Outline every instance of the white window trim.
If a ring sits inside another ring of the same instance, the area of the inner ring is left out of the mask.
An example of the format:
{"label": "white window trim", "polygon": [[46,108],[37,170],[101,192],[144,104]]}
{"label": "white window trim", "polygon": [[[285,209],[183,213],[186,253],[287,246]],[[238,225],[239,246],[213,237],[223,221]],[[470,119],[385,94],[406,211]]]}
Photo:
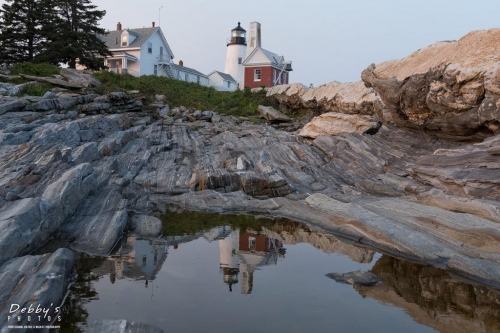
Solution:
{"label": "white window trim", "polygon": [[256,68],[258,69],[254,69],[254,81],[261,81],[262,72],[261,68]]}

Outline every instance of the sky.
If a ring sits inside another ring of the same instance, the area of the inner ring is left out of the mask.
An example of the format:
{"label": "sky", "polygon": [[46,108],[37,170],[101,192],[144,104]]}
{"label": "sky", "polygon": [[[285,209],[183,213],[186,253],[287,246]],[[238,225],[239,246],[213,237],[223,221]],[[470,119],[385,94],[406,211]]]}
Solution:
{"label": "sky", "polygon": [[[208,74],[214,70],[223,71],[227,49],[226,42],[231,30],[240,22],[243,28],[248,31],[250,22],[255,21],[262,23],[262,47],[280,55],[293,62],[293,70],[290,74],[290,82],[316,86],[333,81],[346,82],[358,81],[362,71],[371,64],[405,57],[415,51],[437,41],[458,39],[471,31],[500,27],[500,1],[496,0],[276,0],[141,0],[92,0],[93,4],[106,11],[106,15],[99,24],[105,29],[114,31],[119,20],[124,28],[135,28],[150,27],[153,21],[159,23],[174,54],[174,61],[183,60],[184,65]],[[6,0],[0,0],[1,6]]]}

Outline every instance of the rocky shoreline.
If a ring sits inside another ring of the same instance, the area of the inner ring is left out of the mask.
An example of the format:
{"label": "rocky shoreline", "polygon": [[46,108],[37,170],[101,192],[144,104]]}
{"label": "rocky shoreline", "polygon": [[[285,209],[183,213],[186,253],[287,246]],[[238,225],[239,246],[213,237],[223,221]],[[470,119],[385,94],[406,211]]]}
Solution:
{"label": "rocky shoreline", "polygon": [[[280,102],[284,109],[309,108],[321,113],[332,112],[355,117],[341,118],[354,124],[313,135],[266,123],[255,124],[244,117],[224,116],[208,110],[192,110],[182,107],[170,109],[164,96],[157,96],[155,103],[145,107],[135,92],[116,92],[102,96],[89,92],[54,91],[42,97],[0,97],[0,290],[0,328],[4,323],[11,299],[21,299],[26,304],[36,302],[46,307],[63,302],[66,283],[46,284],[42,281],[69,280],[73,253],[65,248],[37,258],[29,254],[52,238],[64,239],[70,249],[95,255],[108,255],[125,230],[136,228],[152,236],[161,232],[153,215],[166,211],[166,205],[176,205],[189,209],[209,212],[255,214],[298,221],[391,255],[433,265],[475,282],[500,288],[500,140],[493,119],[499,119],[499,107],[486,109],[499,85],[490,86],[465,112],[461,98],[455,96],[455,105],[448,100],[423,97],[426,107],[414,97],[407,97],[423,110],[440,111],[444,102],[454,109],[440,116],[411,115],[401,104],[393,105],[377,68],[388,68],[392,64],[367,68],[363,75],[367,87],[356,84],[341,87],[336,83],[310,90],[298,85],[282,86],[270,89],[267,96]],[[474,113],[489,123],[469,121],[467,130],[449,114],[469,115]],[[376,129],[359,126],[359,117],[372,117],[377,124]],[[29,269],[39,270],[34,281],[22,279]],[[18,280],[29,285],[21,287],[5,282]],[[428,93],[432,95],[436,84],[434,75]],[[405,86],[403,96],[408,96],[413,90]],[[447,126],[434,128],[446,118]],[[456,88],[469,98],[469,90]],[[41,284],[51,291],[40,293]],[[385,70],[389,82],[396,82]],[[500,30],[486,33],[500,34]]]}

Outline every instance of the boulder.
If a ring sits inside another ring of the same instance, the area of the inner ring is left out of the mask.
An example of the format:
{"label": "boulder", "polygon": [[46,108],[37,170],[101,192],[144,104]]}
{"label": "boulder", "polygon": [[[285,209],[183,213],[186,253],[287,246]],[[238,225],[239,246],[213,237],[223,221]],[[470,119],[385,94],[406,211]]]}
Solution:
{"label": "boulder", "polygon": [[379,283],[382,280],[377,276],[371,272],[357,271],[346,273],[332,273],[326,274],[326,276],[340,283],[355,285],[368,286],[373,286]]}
{"label": "boulder", "polygon": [[93,77],[90,73],[80,70],[73,69],[69,68],[61,68],[60,76],[67,82],[78,85],[82,87],[95,87],[100,85],[101,83],[97,78]]}
{"label": "boulder", "polygon": [[415,52],[403,59],[388,61],[377,65],[373,64],[363,71],[362,78],[366,86],[375,90],[383,101],[394,122],[401,126],[431,131],[441,136],[454,139],[477,139],[500,133],[500,66],[497,60],[500,56],[500,28],[471,32],[457,41],[438,42]]}
{"label": "boulder", "polygon": [[333,112],[351,114],[373,115],[377,114],[380,120],[382,116],[383,103],[382,103],[372,88],[366,88],[362,81],[350,83],[333,82],[313,88],[308,88],[301,84],[283,85],[267,88],[267,97],[290,110],[311,109],[318,113]]}
{"label": "boulder", "polygon": [[137,215],[131,218],[131,228],[134,232],[136,234],[140,236],[149,237],[155,237],[162,233],[162,224],[161,220],[153,216],[143,215]]}
{"label": "boulder", "polygon": [[325,135],[335,135],[347,133],[360,133],[375,134],[381,126],[381,122],[370,116],[355,115],[351,115],[329,112],[316,117],[309,123],[304,126],[299,135],[305,137],[314,138]]}
{"label": "boulder", "polygon": [[84,87],[82,85],[70,82],[60,79],[48,77],[39,77],[21,74],[19,75],[22,77],[31,80],[39,82],[52,84],[58,86],[65,88],[74,89],[80,89]]}
{"label": "boulder", "polygon": [[258,110],[263,118],[272,123],[288,122],[292,122],[293,121],[289,117],[282,113],[272,107],[265,106],[259,105]]}
{"label": "boulder", "polygon": [[165,102],[166,100],[167,99],[165,95],[157,94],[155,96],[155,100],[159,102]]}
{"label": "boulder", "polygon": [[26,104],[25,102],[18,99],[14,99],[10,100],[0,100],[0,115],[9,112],[21,110]]}

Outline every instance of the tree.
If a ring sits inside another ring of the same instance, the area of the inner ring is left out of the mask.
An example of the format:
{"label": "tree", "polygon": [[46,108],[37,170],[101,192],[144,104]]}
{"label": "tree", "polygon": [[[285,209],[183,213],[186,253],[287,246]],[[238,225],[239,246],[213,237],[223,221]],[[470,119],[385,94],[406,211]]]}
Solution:
{"label": "tree", "polygon": [[12,63],[30,61],[34,61],[38,55],[46,50],[47,40],[43,34],[43,29],[48,18],[47,12],[44,8],[50,8],[47,0],[5,0],[6,2],[0,10],[0,53],[2,56],[1,63]]}
{"label": "tree", "polygon": [[105,34],[105,30],[98,27],[98,22],[105,15],[105,11],[97,10],[90,0],[5,0],[6,2],[0,10],[0,63],[39,62],[45,62],[55,64],[66,63],[72,68],[76,68],[76,60],[92,69],[99,69],[104,67],[103,58],[111,54],[104,42],[97,36]]}
{"label": "tree", "polygon": [[108,49],[103,41],[98,37],[106,33],[104,29],[98,27],[98,23],[105,14],[105,11],[96,10],[96,6],[92,5],[90,0],[55,0],[57,14],[51,22],[52,29],[48,29],[53,32],[49,37],[51,41],[48,52],[46,56],[52,59],[58,58],[60,62],[67,63],[70,68],[75,68],[77,59],[79,59],[79,63],[93,69],[101,69],[104,65],[103,58],[112,54]]}

